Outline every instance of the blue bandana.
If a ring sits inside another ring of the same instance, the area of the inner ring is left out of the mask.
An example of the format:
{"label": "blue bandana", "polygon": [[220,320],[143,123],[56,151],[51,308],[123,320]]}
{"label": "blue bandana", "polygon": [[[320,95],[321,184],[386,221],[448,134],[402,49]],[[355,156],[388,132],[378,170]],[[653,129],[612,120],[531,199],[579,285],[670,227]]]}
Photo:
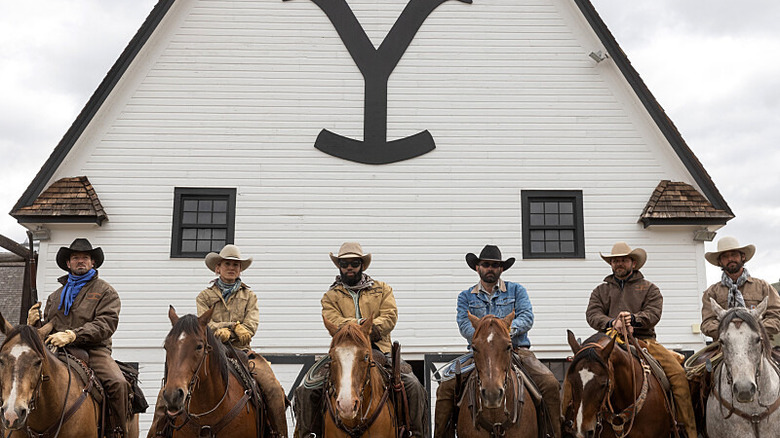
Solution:
{"label": "blue bandana", "polygon": [[58,310],[62,309],[64,303],[64,314],[68,315],[72,305],[76,297],[85,284],[94,278],[97,273],[95,269],[90,269],[88,272],[80,276],[73,275],[72,273],[68,275],[68,279],[62,291],[60,303]]}
{"label": "blue bandana", "polygon": [[222,293],[223,298],[226,302],[231,295],[235,292],[240,289],[242,283],[239,277],[234,284],[228,284],[224,282],[218,277],[215,282],[218,287]]}

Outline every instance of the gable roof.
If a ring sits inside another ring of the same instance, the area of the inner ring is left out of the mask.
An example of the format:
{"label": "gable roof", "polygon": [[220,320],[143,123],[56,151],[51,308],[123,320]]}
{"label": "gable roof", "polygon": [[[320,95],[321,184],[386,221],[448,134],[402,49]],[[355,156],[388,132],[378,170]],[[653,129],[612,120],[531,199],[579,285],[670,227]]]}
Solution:
{"label": "gable roof", "polygon": [[[597,12],[590,0],[573,0],[576,4],[637,96],[675,152],[701,189],[703,194],[715,209],[724,211],[733,217],[732,211],[699,160],[688,146],[675,126],[640,77]],[[13,209],[15,211],[33,204],[46,185],[115,87],[176,0],[159,0],[144,22],[105,77],[38,173],[19,199]]]}
{"label": "gable roof", "polygon": [[646,226],[661,224],[667,225],[674,224],[692,224],[703,225],[707,224],[722,225],[735,216],[723,210],[715,208],[711,203],[692,186],[683,182],[674,182],[667,180],[662,180],[654,191],[640,217],[641,222]]}
{"label": "gable roof", "polygon": [[108,218],[94,189],[86,176],[68,178],[62,178],[47,188],[31,205],[13,210],[10,214],[21,223],[32,222],[75,222],[79,223],[94,222],[100,225]]}

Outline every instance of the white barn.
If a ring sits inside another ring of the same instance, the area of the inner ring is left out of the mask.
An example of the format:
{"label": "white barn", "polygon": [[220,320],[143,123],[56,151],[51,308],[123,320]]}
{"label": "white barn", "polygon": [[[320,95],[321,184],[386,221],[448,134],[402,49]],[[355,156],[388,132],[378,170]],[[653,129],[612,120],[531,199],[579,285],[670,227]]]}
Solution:
{"label": "white barn", "polygon": [[[78,237],[86,237],[106,251],[101,275],[119,290],[124,307],[114,341],[116,358],[139,362],[146,392],[153,404],[162,373],[162,341],[170,326],[166,314],[169,303],[181,313],[194,312],[196,295],[212,277],[202,261],[204,253],[233,241],[255,261],[243,278],[260,296],[261,325],[252,345],[265,354],[322,354],[330,341],[322,325],[319,300],[337,273],[328,256],[345,240],[358,240],[374,258],[368,273],[394,286],[400,317],[392,336],[403,344],[405,358],[420,360],[428,353],[460,353],[466,348],[454,322],[456,294],[478,280],[463,258],[491,242],[519,261],[503,277],[527,286],[537,317],[529,337],[539,358],[564,359],[569,353],[564,329],[584,337],[591,333],[583,315],[590,292],[610,271],[599,255],[621,240],[646,249],[650,257],[643,271],[665,294],[665,313],[658,328],[659,340],[670,347],[699,349],[700,292],[706,288],[703,241],[734,216],[726,201],[616,43],[589,0],[410,0],[408,4],[384,0],[160,0],[10,213],[41,238],[38,288],[42,297],[57,287],[56,251]],[[286,386],[298,372],[279,368]]]}

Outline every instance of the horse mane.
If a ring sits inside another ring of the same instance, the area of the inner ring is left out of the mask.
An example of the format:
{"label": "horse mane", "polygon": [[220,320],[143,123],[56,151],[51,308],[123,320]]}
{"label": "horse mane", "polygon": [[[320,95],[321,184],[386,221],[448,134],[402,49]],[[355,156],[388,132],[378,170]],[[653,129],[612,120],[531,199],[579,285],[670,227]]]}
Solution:
{"label": "horse mane", "polygon": [[769,357],[771,349],[771,346],[768,335],[764,326],[760,322],[760,321],[751,314],[749,310],[743,307],[735,307],[728,310],[727,312],[719,323],[718,334],[723,333],[730,323],[735,319],[739,319],[745,322],[752,330],[757,331],[760,335],[762,343],[764,355]]}
{"label": "horse mane", "polygon": [[488,330],[489,328],[493,328],[497,329],[500,333],[504,333],[507,337],[511,336],[509,330],[501,318],[499,318],[493,315],[487,315],[480,319],[480,323],[478,325],[475,329],[475,333],[473,334],[472,339],[477,337],[484,330]]}
{"label": "horse mane", "polygon": [[[206,338],[209,346],[214,354],[213,356],[216,360],[222,378],[227,381],[230,368],[227,358],[227,349],[214,335],[211,329],[207,325],[206,330]],[[165,343],[172,339],[176,339],[182,334],[198,335],[200,325],[197,317],[191,313],[181,317],[174,325],[165,339]]]}
{"label": "horse mane", "polygon": [[[595,348],[588,348],[584,349],[581,349],[575,354],[568,368],[573,369],[580,362],[586,361],[591,362],[596,362],[602,365],[605,369],[609,367],[606,362],[600,356]],[[604,339],[609,337],[605,334],[601,332],[597,332],[585,340],[582,345],[591,344],[599,344]]]}
{"label": "horse mane", "polygon": [[27,325],[17,325],[7,334],[5,339],[0,347],[0,349],[4,348],[8,344],[11,339],[19,335],[21,343],[33,349],[46,363],[48,360],[47,350],[40,338],[36,329]]}
{"label": "horse mane", "polygon": [[346,323],[332,336],[331,348],[346,341],[350,341],[366,348],[370,348],[370,343],[369,339],[362,331],[359,325],[355,323]]}

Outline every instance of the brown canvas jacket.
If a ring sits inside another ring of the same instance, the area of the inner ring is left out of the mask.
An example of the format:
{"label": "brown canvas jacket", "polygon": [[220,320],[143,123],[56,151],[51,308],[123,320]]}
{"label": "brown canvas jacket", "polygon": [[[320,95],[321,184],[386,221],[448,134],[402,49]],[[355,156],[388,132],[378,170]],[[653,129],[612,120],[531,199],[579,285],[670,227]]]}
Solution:
{"label": "brown canvas jacket", "polygon": [[[225,325],[222,323],[238,322],[254,335],[259,327],[259,309],[257,296],[248,285],[242,282],[241,287],[228,298],[227,302],[223,299],[221,291],[218,286],[214,284],[200,292],[196,300],[197,312],[199,316],[215,305],[211,320],[207,325],[214,331]],[[240,349],[249,349],[251,341],[242,345],[236,336],[231,336],[231,344]]]}
{"label": "brown canvas jacket", "polygon": [[[747,281],[740,289],[748,309],[755,308],[765,297],[769,297],[767,310],[763,318],[763,324],[770,336],[780,333],[780,297],[775,289],[766,281],[748,276]],[[711,307],[710,298],[714,298],[717,303],[724,309],[728,309],[728,288],[719,282],[712,285],[703,293],[702,302],[702,317],[701,332],[717,341],[719,324],[715,314]]]}
{"label": "brown canvas jacket", "polygon": [[634,327],[634,335],[638,338],[656,338],[654,328],[660,320],[663,308],[663,298],[658,287],[651,282],[645,279],[641,272],[636,271],[622,290],[613,275],[607,276],[602,284],[596,287],[591,294],[586,314],[586,318],[589,325],[596,330],[605,331],[609,322],[616,317],[622,311],[627,311],[635,315],[636,320],[642,327]]}
{"label": "brown canvas jacket", "polygon": [[[375,344],[384,353],[389,353],[391,349],[391,338],[390,334],[396,324],[398,316],[397,308],[392,289],[388,284],[375,280],[372,287],[361,291],[358,300],[361,317],[366,318],[370,315],[373,319],[373,324],[379,328],[381,340]],[[321,300],[323,317],[338,327],[349,321],[356,321],[354,300],[347,290],[342,286],[336,286],[326,292]]]}
{"label": "brown canvas jacket", "polygon": [[[96,274],[94,278],[85,284],[76,297],[67,316],[64,314],[64,310],[58,310],[63,286],[48,296],[44,313],[46,322],[53,322],[53,332],[73,330],[77,337],[72,345],[86,349],[101,347],[111,348],[111,338],[118,325],[121,303],[117,291],[107,282],[103,280]],[[57,280],[64,285],[67,281],[68,276],[64,275]]]}

